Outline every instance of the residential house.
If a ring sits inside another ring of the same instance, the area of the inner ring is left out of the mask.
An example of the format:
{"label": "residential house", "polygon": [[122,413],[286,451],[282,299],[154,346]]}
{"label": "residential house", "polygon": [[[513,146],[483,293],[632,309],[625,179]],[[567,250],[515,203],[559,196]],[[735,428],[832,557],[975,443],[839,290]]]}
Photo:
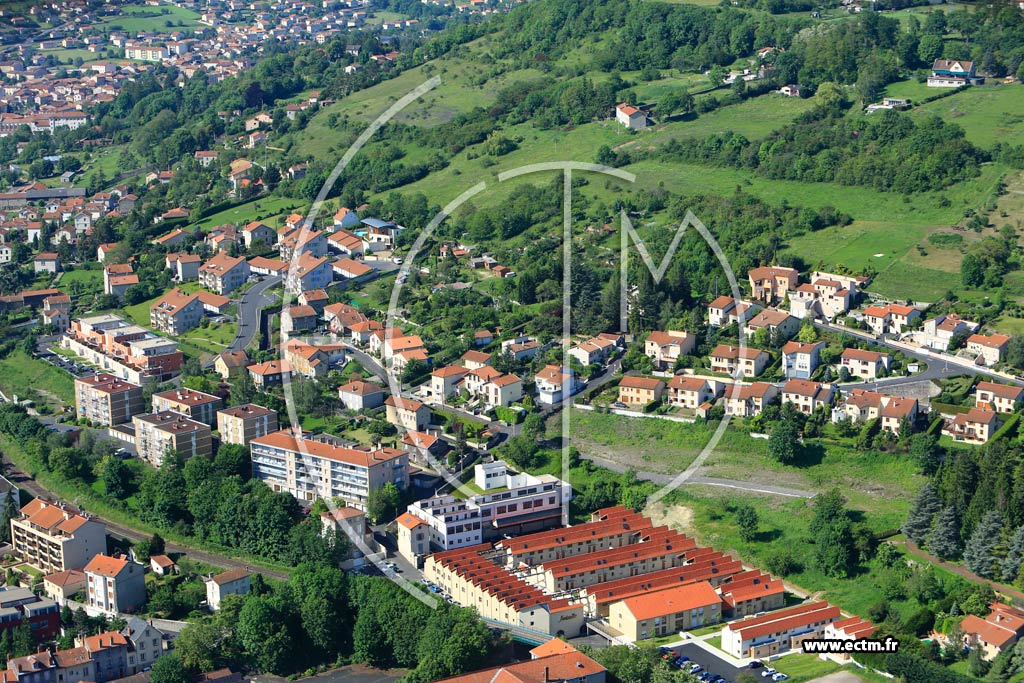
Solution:
{"label": "residential house", "polygon": [[150,306],[150,323],[152,327],[165,334],[174,336],[182,334],[192,329],[198,325],[204,313],[203,306],[197,294],[186,294],[178,288],[174,288]]}
{"label": "residential house", "polygon": [[763,372],[770,360],[770,355],[766,352],[758,349],[750,348],[741,349],[740,347],[726,344],[718,344],[710,354],[711,368],[713,372],[724,373],[734,377],[737,373],[745,377],[755,377]]}
{"label": "residential house", "polygon": [[345,447],[298,437],[294,432],[281,431],[250,441],[253,478],[263,481],[274,491],[286,491],[303,503],[311,502],[319,497],[341,499],[348,505],[365,511],[370,492],[392,482],[400,490],[405,490],[409,484],[408,457],[406,451],[379,447],[375,449]]}
{"label": "residential house", "polygon": [[789,341],[781,349],[782,359],[782,368],[787,379],[809,379],[820,363],[820,351],[827,346],[824,341],[808,343],[796,341]]}
{"label": "residential house", "polygon": [[227,351],[223,352],[217,356],[214,362],[214,370],[225,380],[229,380],[240,375],[250,363],[248,356],[244,350],[239,350],[235,351]]}
{"label": "residential house", "polygon": [[568,400],[571,396],[580,391],[584,386],[572,368],[563,366],[547,365],[537,373],[534,378],[539,402],[546,405],[556,405]]}
{"label": "residential house", "polygon": [[370,410],[380,407],[384,404],[385,394],[384,388],[379,384],[358,379],[354,379],[338,387],[338,395],[342,405],[346,409],[355,411]]}
{"label": "residential house", "polygon": [[236,194],[241,187],[250,184],[254,174],[252,162],[247,159],[241,158],[231,162],[228,172],[228,180],[231,187],[231,191]]}
{"label": "residential house", "polygon": [[569,356],[576,359],[580,364],[584,366],[604,363],[616,349],[616,346],[610,341],[602,339],[598,337],[594,337],[571,347],[568,351]]}
{"label": "residential house", "polygon": [[912,429],[918,415],[919,409],[917,400],[912,398],[905,398],[889,397],[889,400],[885,401],[881,408],[880,415],[880,425],[881,429],[890,431],[894,436],[899,436],[905,423],[909,424]]}
{"label": "residential house", "polygon": [[363,281],[371,277],[375,271],[375,268],[365,263],[348,257],[337,259],[332,265],[332,271],[341,281]]}
{"label": "residential house", "polygon": [[1019,641],[1024,634],[1024,610],[999,602],[994,602],[989,605],[990,614],[984,619],[970,614],[961,621],[960,628],[964,635],[965,644],[972,649],[980,649],[983,660],[991,660]]}
{"label": "residential house", "polygon": [[357,569],[368,564],[364,549],[383,559],[382,549],[375,540],[365,513],[357,508],[345,506],[325,511],[320,514],[322,535],[327,539],[329,544],[333,544],[336,538],[344,538],[348,549],[340,563],[341,568],[348,570]]}
{"label": "residential house", "polygon": [[108,373],[98,373],[86,377],[76,378],[74,383],[75,393],[76,417],[94,424],[108,427],[131,421],[133,416],[145,411],[142,386],[123,381]]}
{"label": "residential house", "polygon": [[222,443],[248,446],[249,442],[255,438],[262,437],[279,430],[278,415],[276,410],[249,403],[217,411],[217,429]]}
{"label": "residential house", "polygon": [[1024,399],[1024,388],[1018,386],[999,384],[988,381],[979,381],[975,388],[975,407],[984,410],[990,410],[1000,413],[1012,413],[1017,411],[1021,406]]}
{"label": "residential house", "polygon": [[976,333],[967,338],[966,348],[969,353],[976,355],[976,363],[987,366],[992,366],[1004,360],[1010,337],[1006,335],[994,333],[986,335]]}
{"label": "residential house", "polygon": [[752,417],[761,413],[767,405],[773,401],[778,395],[778,389],[772,384],[764,382],[755,382],[751,384],[726,387],[724,394],[724,408],[727,415],[742,417]]}
{"label": "residential house", "polygon": [[483,398],[486,406],[489,410],[499,406],[509,406],[521,400],[523,396],[521,379],[513,373],[507,373],[490,379],[482,385],[480,394]]}
{"label": "residential house", "polygon": [[991,438],[998,426],[998,415],[995,411],[972,408],[967,412],[958,414],[951,420],[946,421],[942,429],[942,434],[949,436],[955,441],[973,444],[984,444]]}
{"label": "residential house", "polygon": [[979,80],[976,75],[974,63],[970,61],[938,59],[933,62],[931,74],[927,80],[928,87],[951,88],[958,88],[975,82]]}
{"label": "residential house", "polygon": [[172,278],[178,282],[186,282],[199,279],[199,270],[201,262],[201,257],[194,254],[188,254],[184,252],[176,252],[174,253],[168,253],[165,259],[166,266],[172,273]]}
{"label": "residential house", "polygon": [[297,339],[289,339],[284,345],[284,359],[290,365],[292,372],[310,378],[322,377],[333,367],[342,365],[345,360],[345,348],[342,344],[318,345],[312,345]]}
{"label": "residential house", "polygon": [[256,242],[258,241],[268,246],[273,246],[276,242],[277,233],[270,227],[259,221],[251,221],[244,226],[240,232],[243,243],[246,249],[251,249]]}
{"label": "residential house", "polygon": [[674,368],[679,357],[692,353],[696,343],[695,337],[684,331],[670,330],[666,332],[660,331],[650,331],[644,343],[644,352],[653,362],[655,369],[662,370]]}
{"label": "residential house", "polygon": [[423,431],[430,424],[431,414],[430,408],[418,401],[402,397],[392,396],[387,397],[384,403],[386,410],[386,418],[388,422],[402,429],[407,430]]}
{"label": "residential house", "polygon": [[15,556],[46,573],[51,573],[83,568],[94,556],[106,550],[106,526],[101,522],[73,511],[68,506],[51,504],[37,498],[21,508],[19,517],[11,520],[12,551]]}
{"label": "residential house", "polygon": [[299,305],[310,306],[318,316],[323,315],[326,307],[329,301],[329,296],[325,290],[323,288],[306,291],[299,295],[298,300]]}
{"label": "residential house", "polygon": [[460,360],[465,367],[470,370],[474,370],[486,365],[490,365],[492,361],[490,354],[481,351],[469,350],[460,357]]}
{"label": "residential house", "polygon": [[133,612],[146,603],[146,591],[143,566],[124,557],[98,554],[84,568],[87,582],[86,601],[89,606],[111,616]]}
{"label": "residential house", "polygon": [[65,605],[69,599],[80,592],[84,593],[86,588],[86,580],[85,573],[78,569],[73,569],[49,574],[43,577],[43,591],[46,596],[61,606]]}
{"label": "residential house", "polygon": [[900,334],[908,330],[910,326],[922,317],[920,311],[914,307],[894,304],[889,304],[885,306],[868,306],[864,312],[864,320],[873,333],[880,336],[886,334]]}
{"label": "residential house", "polygon": [[194,157],[199,164],[204,168],[207,168],[218,161],[219,157],[219,151],[202,150],[194,152]]}
{"label": "residential house", "polygon": [[471,371],[466,367],[454,365],[434,369],[431,373],[430,386],[429,390],[431,397],[443,404],[449,396],[456,394],[462,386],[466,377]]}
{"label": "residential house", "polygon": [[112,264],[104,267],[103,274],[104,293],[110,295],[120,298],[123,298],[129,288],[139,283],[139,278],[134,272],[131,265],[127,264]]}
{"label": "residential house", "polygon": [[625,127],[630,130],[642,130],[646,128],[648,124],[647,114],[637,107],[624,103],[620,103],[616,108],[616,121]]}
{"label": "residential house", "polygon": [[59,256],[54,252],[42,252],[33,258],[34,273],[38,273],[42,272],[54,274],[61,270],[61,265]]}
{"label": "residential house", "polygon": [[799,277],[798,271],[792,268],[784,267],[765,266],[751,269],[748,273],[748,277],[753,298],[771,305],[781,301],[786,298],[789,291],[796,288]]}
{"label": "residential house", "polygon": [[247,370],[256,387],[262,390],[274,386],[279,386],[290,380],[292,369],[290,364],[285,360],[272,360],[258,363],[247,366]]}
{"label": "residential house", "polygon": [[316,311],[313,307],[306,305],[292,305],[282,311],[280,330],[282,335],[286,337],[295,332],[302,332],[316,329],[319,317]]}
{"label": "residential house", "polygon": [[202,286],[216,293],[223,295],[228,294],[244,284],[250,275],[249,263],[243,257],[232,257],[227,252],[220,251],[199,268],[199,281]]}
{"label": "residential house", "polygon": [[797,318],[783,311],[772,308],[766,308],[755,315],[746,323],[745,334],[752,338],[760,330],[764,329],[770,343],[776,344],[784,340],[788,340],[799,332],[801,323]]}
{"label": "residential house", "polygon": [[514,663],[444,679],[442,683],[497,683],[514,681],[518,683],[605,683],[607,679],[607,670],[603,666],[569,645],[571,651],[539,657],[531,660]]}
{"label": "residential house", "polygon": [[262,276],[276,276],[284,278],[289,269],[289,264],[277,259],[273,259],[264,257],[254,257],[249,260],[250,273]]}
{"label": "residential house", "polygon": [[153,244],[171,249],[182,246],[186,239],[187,234],[182,228],[175,228],[169,232],[152,240]]}
{"label": "residential house", "polygon": [[168,555],[161,554],[150,555],[150,568],[153,573],[159,576],[164,576],[176,574],[178,569],[176,564]]}
{"label": "residential house", "polygon": [[352,228],[360,225],[360,219],[356,212],[346,207],[341,207],[334,215],[332,220],[335,230]]}
{"label": "residential house", "polygon": [[821,408],[828,410],[835,396],[835,385],[820,383],[802,379],[790,379],[784,385],[782,391],[782,403],[791,403],[802,413],[808,415]]}
{"label": "residential house", "polygon": [[625,375],[619,383],[618,401],[634,407],[643,407],[662,399],[666,386],[663,380],[632,375]]}
{"label": "residential house", "polygon": [[[154,627],[150,621],[136,616],[128,619],[126,626],[121,630],[121,634],[127,639],[129,646],[127,665],[130,672],[136,673],[145,671],[150,668],[157,658],[164,654],[164,635]],[[232,683],[226,680],[219,683]]]}
{"label": "residential house", "polygon": [[951,343],[956,337],[964,338],[978,329],[978,323],[965,320],[955,313],[946,313],[924,321],[921,341],[930,348],[939,351],[948,351]]}
{"label": "residential house", "polygon": [[738,300],[732,297],[722,295],[718,297],[708,305],[708,315],[709,325],[716,327],[722,327],[734,323],[745,322],[763,308],[757,304]]}
{"label": "residential house", "polygon": [[701,405],[713,400],[717,393],[710,381],[702,377],[682,375],[675,375],[668,382],[666,386],[666,397],[669,404],[673,406],[695,410]]}
{"label": "residential house", "polygon": [[185,387],[152,394],[152,412],[172,411],[213,427],[217,421],[216,413],[223,407],[223,400],[218,396]]}
{"label": "residential house", "polygon": [[845,368],[851,376],[871,380],[888,375],[891,369],[892,355],[885,353],[853,348],[846,348],[841,355],[839,365],[840,369]]}
{"label": "residential house", "polygon": [[206,583],[207,605],[211,611],[217,611],[220,607],[222,600],[229,595],[247,595],[251,589],[250,575],[247,570],[239,568],[230,570],[207,578]]}

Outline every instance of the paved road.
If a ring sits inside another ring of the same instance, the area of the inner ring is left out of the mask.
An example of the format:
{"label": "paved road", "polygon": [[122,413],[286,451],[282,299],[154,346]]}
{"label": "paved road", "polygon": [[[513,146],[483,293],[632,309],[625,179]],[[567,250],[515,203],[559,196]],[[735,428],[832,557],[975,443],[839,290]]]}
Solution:
{"label": "paved road", "polygon": [[[285,572],[254,567],[242,561],[210,552],[167,542],[166,547],[169,552],[186,554],[190,558],[210,565],[227,569],[244,568],[278,580],[287,580],[288,576]],[[58,500],[60,497],[47,490],[26,473],[22,471],[4,455],[3,464],[5,475],[13,483],[37,497],[42,497],[49,500]],[[149,539],[151,535],[96,516],[97,519],[105,524],[109,535],[134,541]]]}
{"label": "paved road", "polygon": [[275,298],[266,294],[269,289],[281,282],[281,276],[267,276],[243,294],[237,306],[237,318],[239,326],[235,339],[227,349],[231,351],[247,349],[259,330],[260,314],[261,309],[275,302]]}
{"label": "paved road", "polygon": [[817,328],[847,335],[900,352],[928,365],[924,372],[909,377],[891,377],[869,382],[842,385],[843,389],[852,388],[865,388],[886,387],[913,382],[942,379],[966,373],[979,374],[1002,381],[1024,386],[1024,382],[989,370],[963,359],[922,349],[913,349],[886,339],[879,339],[869,333],[819,322],[814,322]]}

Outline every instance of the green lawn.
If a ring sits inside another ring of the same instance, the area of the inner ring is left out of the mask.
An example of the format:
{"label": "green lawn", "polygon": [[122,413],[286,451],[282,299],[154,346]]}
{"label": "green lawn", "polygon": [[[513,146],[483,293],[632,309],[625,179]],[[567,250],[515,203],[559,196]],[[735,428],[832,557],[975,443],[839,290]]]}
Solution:
{"label": "green lawn", "polygon": [[71,294],[95,294],[102,293],[103,289],[103,271],[98,269],[94,270],[88,270],[76,269],[78,270],[67,271],[62,274],[59,282],[56,287],[64,292]]}
{"label": "green lawn", "polygon": [[65,405],[74,405],[74,381],[69,374],[44,361],[30,356],[20,349],[16,349],[0,361],[0,387],[8,397],[15,393],[24,399],[27,390],[41,389],[56,395]]}
{"label": "green lawn", "polygon": [[285,215],[297,210],[305,210],[306,205],[300,200],[284,197],[264,197],[253,200],[211,215],[199,221],[198,226],[205,230],[217,226],[230,223],[240,227],[251,221],[258,220],[264,221],[274,228],[278,227],[272,220],[275,216]]}
{"label": "green lawn", "polygon": [[787,674],[791,683],[803,683],[834,672],[843,667],[834,662],[819,659],[816,655],[799,653],[786,656],[772,662],[771,666],[779,671]]}
{"label": "green lawn", "polygon": [[921,83],[914,79],[908,79],[890,84],[886,87],[884,92],[885,96],[889,97],[910,99],[912,103],[917,103],[926,98],[934,95],[938,92],[937,89],[929,87],[926,83]]}

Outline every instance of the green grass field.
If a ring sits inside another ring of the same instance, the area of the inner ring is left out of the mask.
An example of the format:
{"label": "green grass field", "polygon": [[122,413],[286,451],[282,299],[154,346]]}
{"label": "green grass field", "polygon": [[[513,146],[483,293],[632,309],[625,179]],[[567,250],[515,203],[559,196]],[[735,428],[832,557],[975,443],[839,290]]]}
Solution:
{"label": "green grass field", "polygon": [[55,395],[66,405],[74,405],[74,381],[69,374],[44,361],[30,356],[18,348],[0,361],[0,388],[9,398],[13,393],[24,399],[26,390],[33,389],[40,389]]}
{"label": "green grass field", "polygon": [[1017,84],[975,86],[951,96],[928,103],[912,111],[914,116],[937,115],[949,122],[955,123],[964,129],[968,140],[983,148],[990,149],[997,141],[1013,145],[1024,144],[1024,98],[1024,86]]}
{"label": "green grass field", "polygon": [[162,5],[156,8],[144,6],[131,5],[122,7],[123,16],[115,16],[107,17],[93,25],[102,31],[109,31],[118,29],[129,32],[155,31],[160,32],[175,29],[188,29],[197,27],[201,25],[198,20],[201,14],[186,8],[172,5]]}
{"label": "green grass field", "polygon": [[793,683],[803,683],[838,671],[842,667],[835,662],[821,660],[815,655],[799,653],[788,655],[772,662],[771,666],[779,671],[787,674]]}

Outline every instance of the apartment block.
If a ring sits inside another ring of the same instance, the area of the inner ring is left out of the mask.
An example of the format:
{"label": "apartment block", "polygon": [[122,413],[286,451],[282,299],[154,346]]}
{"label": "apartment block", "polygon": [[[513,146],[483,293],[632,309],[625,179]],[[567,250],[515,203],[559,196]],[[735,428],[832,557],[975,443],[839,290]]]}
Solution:
{"label": "apartment block", "polygon": [[721,645],[723,650],[735,658],[758,657],[769,657],[791,649],[799,648],[803,640],[822,637],[826,626],[841,618],[840,609],[823,601],[799,605],[756,617],[728,623],[722,630]]}
{"label": "apartment block", "polygon": [[122,613],[131,613],[146,603],[146,591],[143,565],[130,561],[126,557],[97,554],[84,568],[86,579],[86,599],[89,606],[113,616]]}
{"label": "apartment block", "polygon": [[104,524],[59,505],[51,504],[37,498],[22,508],[20,517],[11,520],[11,529],[13,552],[25,561],[47,574],[82,568],[96,555],[106,551],[106,529]]}
{"label": "apartment block", "polygon": [[274,432],[278,431],[278,413],[274,410],[253,404],[243,405],[217,411],[217,428],[222,443],[234,444],[247,446],[252,439],[265,436]]}
{"label": "apartment block", "polygon": [[208,424],[190,419],[176,412],[164,411],[134,417],[133,422],[135,429],[135,443],[138,456],[158,468],[168,453],[178,453],[187,458],[199,455],[212,455],[212,432]]}
{"label": "apartment block", "polygon": [[145,411],[142,386],[121,380],[109,373],[101,373],[75,380],[76,416],[80,419],[85,419],[97,425],[112,426],[131,421],[132,417]]}
{"label": "apartment block", "polygon": [[172,411],[212,427],[217,424],[217,412],[223,405],[223,401],[220,397],[203,392],[186,388],[182,388],[154,394],[152,398],[152,412]]}
{"label": "apartment block", "polygon": [[279,431],[250,441],[253,477],[264,481],[273,491],[286,491],[302,502],[310,502],[318,498],[340,498],[349,505],[365,511],[369,492],[391,481],[402,491],[410,484],[407,452],[390,448],[364,449],[348,448],[301,438],[288,431]]}
{"label": "apartment block", "polygon": [[141,385],[168,380],[178,374],[183,361],[183,355],[174,341],[155,335],[145,328],[128,323],[116,315],[107,314],[88,318],[71,320],[69,330],[61,339],[61,346],[73,352],[101,370],[129,382]]}
{"label": "apartment block", "polygon": [[[474,486],[482,492],[462,500],[451,495],[443,495],[415,502],[409,506],[407,512],[426,525],[428,544],[420,547],[428,551],[440,551],[475,545],[507,536],[516,536],[548,528],[560,524],[564,507],[572,498],[572,486],[551,475],[536,476],[511,470],[503,460],[474,466]],[[415,537],[409,537],[405,546],[399,543],[399,552],[415,563],[423,553],[414,547]]]}
{"label": "apartment block", "polygon": [[619,601],[610,607],[609,624],[631,642],[658,637],[720,622],[722,617],[722,599],[708,581],[702,581],[651,592]]}

